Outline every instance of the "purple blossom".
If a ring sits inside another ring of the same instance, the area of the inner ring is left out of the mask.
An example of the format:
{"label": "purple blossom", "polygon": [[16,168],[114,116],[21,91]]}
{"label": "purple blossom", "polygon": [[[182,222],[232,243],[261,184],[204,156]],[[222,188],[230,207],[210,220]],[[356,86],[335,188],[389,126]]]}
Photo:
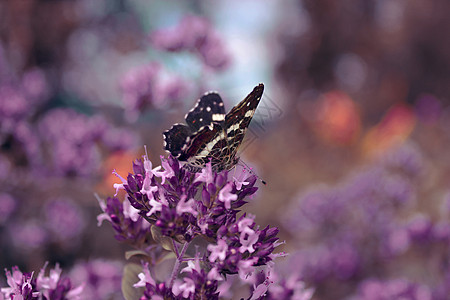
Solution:
{"label": "purple blossom", "polygon": [[19,224],[17,223],[13,223],[8,226],[10,236],[15,246],[20,249],[27,252],[32,251],[43,246],[43,245],[47,243],[49,236],[48,232],[40,223],[35,220],[31,220],[27,221],[23,221]]}
{"label": "purple blossom", "polygon": [[148,267],[148,263],[145,263],[143,266],[143,272],[138,274],[139,280],[140,281],[135,284],[134,283],[134,287],[145,287],[147,283],[151,285],[156,285],[156,283],[154,279],[152,277],[150,273],[150,271]]}
{"label": "purple blossom", "polygon": [[[423,295],[429,295],[445,289],[445,283],[439,283],[448,265],[448,244],[450,233],[444,209],[441,220],[436,220],[424,212],[412,214],[412,209],[416,208],[423,177],[426,171],[421,152],[413,145],[407,144],[381,158],[371,166],[357,172],[336,186],[321,186],[302,194],[298,198],[286,211],[284,225],[298,241],[298,249],[288,260],[295,268],[290,268],[291,272],[303,278],[305,282],[316,286],[317,293],[325,299],[348,297],[357,293],[354,287],[373,277],[386,278],[390,275],[390,265],[396,265],[396,277],[405,284],[405,291],[400,289],[398,295],[393,292],[384,296],[370,298],[366,288],[361,291],[360,299],[397,299],[402,296],[409,299],[422,299],[422,290],[429,290]],[[403,263],[405,256],[412,256],[419,269],[432,269],[438,282],[431,284],[425,281],[412,284],[410,280],[418,275],[410,271],[411,267]],[[397,289],[401,284],[379,281],[380,290]],[[331,287],[338,281],[342,288],[334,291]],[[439,268],[430,266],[429,260],[436,261]],[[424,256],[425,245],[428,252]]]}
{"label": "purple blossom", "polygon": [[238,196],[232,193],[231,194],[232,188],[232,187],[230,183],[226,185],[219,191],[219,201],[223,202],[226,209],[230,209],[231,207],[231,202],[236,200]]}
{"label": "purple blossom", "polygon": [[122,101],[126,110],[126,116],[129,121],[136,121],[140,113],[144,111],[148,108],[154,108],[159,109],[167,106],[168,104],[179,101],[187,92],[190,89],[183,79],[173,77],[169,80],[165,81],[162,79],[163,75],[162,67],[154,61],[143,66],[137,67],[130,70],[124,74],[121,80]]}
{"label": "purple blossom", "polygon": [[99,227],[105,219],[110,222],[115,232],[115,238],[118,240],[130,243],[138,248],[143,248],[151,240],[150,233],[148,230],[149,225],[141,216],[137,216],[137,209],[131,206],[128,200],[122,202],[115,198],[108,198],[105,200],[98,199],[101,209],[104,212],[97,217]]}
{"label": "purple blossom", "polygon": [[228,251],[228,246],[225,240],[221,239],[219,239],[217,245],[210,244],[207,248],[210,253],[209,258],[210,262],[213,262],[217,260],[215,259],[219,259],[219,261],[224,261],[226,257],[227,249]]}
{"label": "purple blossom", "polygon": [[10,126],[34,113],[42,102],[48,98],[49,94],[49,86],[42,70],[36,68],[26,71],[20,80],[9,80],[6,82],[0,82],[0,116],[2,121],[1,123],[3,128]]}
{"label": "purple blossom", "polygon": [[[179,166],[175,159],[169,156],[169,160],[162,158],[162,165],[165,171],[150,172],[148,160],[134,162],[135,175],[129,174],[125,187],[132,205],[137,209],[141,209],[141,215],[145,215],[150,222],[161,229],[163,234],[175,238],[182,234],[187,241],[202,233],[202,229],[197,225],[210,223],[215,228],[219,228],[222,224],[214,221],[216,215],[221,222],[229,222],[237,212],[237,209],[245,203],[242,199],[245,195],[254,193],[257,189],[253,187],[256,178],[251,179],[252,184],[242,191],[236,191],[233,183],[226,183],[225,173],[214,175],[213,183],[203,186],[202,201],[196,201],[197,217],[192,211],[193,207],[187,211],[180,209],[186,199],[192,200],[202,183],[211,181],[210,177],[195,176]],[[231,216],[226,219],[219,215],[229,209]],[[215,200],[211,202],[211,195],[223,190]],[[206,234],[217,236],[210,230],[203,230]],[[211,215],[205,214],[211,208]],[[161,183],[155,178],[162,178]],[[230,199],[235,199],[232,204]]]}
{"label": "purple blossom", "polygon": [[22,118],[26,116],[30,111],[30,107],[28,106],[28,102],[25,96],[22,91],[18,88],[10,85],[4,85],[0,87],[0,97],[1,101],[0,110],[0,114],[2,117],[2,125],[9,124],[5,121],[14,121]]}
{"label": "purple blossom", "polygon": [[133,69],[127,72],[123,77],[121,81],[121,87],[123,95],[122,100],[125,105],[129,119],[136,119],[137,117],[136,113],[142,110],[148,106],[153,102],[155,95],[155,89],[156,79],[161,67],[155,63],[150,63],[150,64]]}
{"label": "purple blossom", "polygon": [[37,278],[33,278],[34,273],[23,273],[16,267],[12,267],[12,273],[5,269],[8,287],[1,288],[1,292],[0,293],[1,299],[22,299],[26,300],[41,299],[68,300],[75,300],[82,299],[80,296],[83,290],[83,284],[77,287],[73,287],[70,279],[61,277],[61,270],[57,264],[54,269],[50,269],[48,276],[45,276],[46,263],[39,273]]}
{"label": "purple blossom", "polygon": [[16,208],[17,204],[15,199],[10,195],[6,193],[1,193],[0,196],[0,225],[6,222],[10,216],[14,211]]}
{"label": "purple blossom", "polygon": [[[100,164],[100,150],[97,146],[98,142],[108,142],[108,134],[115,133],[117,129],[113,128],[106,120],[99,116],[89,116],[81,114],[69,109],[53,109],[47,113],[39,123],[39,132],[44,140],[44,144],[48,150],[49,154],[48,162],[45,163],[50,172],[61,175],[71,175],[88,176],[99,170]],[[126,139],[122,142],[109,143],[104,145],[110,146],[110,151],[123,150],[132,145],[134,139],[133,135],[128,134],[133,138]]]}
{"label": "purple blossom", "polygon": [[47,266],[46,263],[41,270],[36,280],[36,286],[37,290],[41,292],[43,296],[49,299],[64,299],[71,300],[82,299],[80,296],[83,290],[83,284],[73,289],[71,282],[69,278],[61,278],[61,273],[62,271],[58,264],[56,265],[54,269],[50,269],[49,276],[45,276],[45,270]]}
{"label": "purple blossom", "polygon": [[176,103],[183,99],[188,92],[191,88],[185,80],[176,76],[172,76],[165,81],[160,82],[156,87],[156,92],[157,96],[154,102],[156,107],[164,107],[168,103]]}
{"label": "purple blossom", "polygon": [[181,271],[182,273],[186,273],[186,276],[181,280],[176,279],[171,290],[176,297],[180,295],[184,298],[194,297],[196,298],[200,297],[204,297],[207,299],[218,299],[219,294],[217,291],[218,281],[222,281],[223,279],[214,268],[206,272],[206,270],[202,268],[198,259],[193,260],[195,261],[189,261],[188,266]]}
{"label": "purple blossom", "polygon": [[174,296],[178,296],[180,295],[184,298],[190,298],[190,297],[195,295],[195,290],[196,288],[194,280],[188,277],[184,277],[182,281],[176,281],[172,289]]}
{"label": "purple blossom", "polygon": [[60,198],[62,199],[56,199],[47,203],[45,211],[47,228],[54,234],[54,236],[61,240],[70,240],[75,238],[79,236],[85,226],[85,222],[79,207],[70,201],[71,200]]}
{"label": "purple blossom", "polygon": [[424,159],[423,155],[418,146],[411,143],[406,143],[392,151],[387,152],[381,159],[381,161],[384,165],[387,168],[394,171],[398,171],[405,174],[412,179],[420,179],[426,170],[425,165]]}
{"label": "purple blossom", "polygon": [[190,201],[186,201],[187,196],[185,195],[183,195],[178,203],[176,207],[176,213],[180,215],[181,215],[184,213],[189,213],[193,215],[195,218],[198,214],[198,213],[195,209],[195,200],[193,199],[188,200]]}
{"label": "purple blossom", "polygon": [[[41,151],[40,146],[40,141],[33,127],[25,122],[16,122],[7,124],[3,123],[2,125],[6,125],[2,129],[6,131],[6,136],[8,136],[8,140],[4,142],[10,145],[12,153],[13,161],[15,163],[22,166],[28,166],[33,167],[37,166],[42,163]],[[11,129],[7,127],[11,125]]]}
{"label": "purple blossom", "polygon": [[22,75],[21,86],[23,89],[24,93],[27,97],[33,103],[41,103],[49,97],[50,93],[50,88],[47,81],[45,74],[42,69],[35,68],[25,72],[23,76]]}
{"label": "purple blossom", "polygon": [[84,288],[81,294],[82,299],[109,299],[122,300],[121,287],[123,264],[117,261],[109,261],[101,259],[93,259],[88,262],[79,262],[73,267],[69,274],[72,282],[76,285],[83,285]]}
{"label": "purple blossom", "polygon": [[431,232],[432,234],[433,225],[432,221],[427,217],[429,216],[421,215],[417,215],[412,219],[410,220],[406,226],[407,228],[408,233],[411,239],[414,240],[422,242],[422,243],[427,241],[428,240],[432,237]]}
{"label": "purple blossom", "polygon": [[360,285],[358,296],[354,299],[369,300],[389,300],[400,299],[423,300],[432,300],[432,294],[429,288],[423,285],[418,284],[402,279],[384,280],[368,279]]}
{"label": "purple blossom", "polygon": [[441,220],[443,221],[438,221],[433,224],[432,230],[431,234],[434,240],[442,242],[449,242],[450,240],[450,225],[449,221],[445,220]]}
{"label": "purple blossom", "polygon": [[133,134],[131,134],[129,128],[111,128],[102,134],[101,140],[106,147],[111,151],[118,151],[126,149],[133,149],[137,142],[137,137]]}
{"label": "purple blossom", "polygon": [[233,177],[235,185],[237,190],[241,190],[243,186],[245,186],[251,183],[246,181],[247,170],[245,169],[243,169],[241,173],[240,171],[238,177],[239,178]]}
{"label": "purple blossom", "polygon": [[311,299],[314,292],[314,288],[306,288],[305,284],[297,274],[290,274],[283,277],[273,266],[258,274],[257,274],[251,299],[265,299],[269,300],[284,299],[307,300]]}
{"label": "purple blossom", "polygon": [[48,87],[42,71],[38,69],[34,69],[25,72],[22,78],[5,78],[5,80],[0,80],[0,144],[8,146],[4,150],[9,149],[11,153],[12,162],[22,165],[36,166],[39,162],[41,157],[40,148],[40,142],[33,127],[26,121],[38,111],[39,106],[48,96]]}
{"label": "purple blossom", "polygon": [[16,298],[29,300],[34,299],[38,299],[40,293],[35,291],[33,293],[33,288],[31,282],[33,275],[33,273],[30,274],[26,273],[25,274],[20,271],[17,266],[12,268],[12,273],[8,270],[5,269],[7,280],[8,287],[1,288],[1,292],[2,298],[8,299],[12,299]]}
{"label": "purple blossom", "polygon": [[387,252],[391,255],[398,255],[403,253],[408,250],[411,244],[410,235],[408,231],[404,228],[396,228],[392,230],[391,231],[387,239],[386,248],[386,252]]}
{"label": "purple blossom", "polygon": [[150,35],[150,42],[157,48],[169,51],[188,51],[198,55],[205,65],[218,70],[222,70],[228,66],[230,60],[229,55],[216,31],[214,31],[209,21],[204,18],[195,16],[185,16],[174,28],[168,29],[163,29],[155,31]]}
{"label": "purple blossom", "polygon": [[[246,177],[241,175],[238,184],[234,180],[228,181],[228,171],[217,173],[213,172],[209,163],[200,173],[192,173],[180,166],[179,162],[170,155],[168,159],[161,157],[161,165],[155,168],[145,155],[143,160],[136,160],[133,165],[133,173],[128,175],[126,180],[119,176],[121,183],[116,186],[125,189],[127,197],[122,204],[117,198],[109,198],[105,201],[99,200],[103,213],[98,218],[99,222],[107,220],[112,224],[118,239],[129,242],[135,247],[142,250],[152,259],[143,265],[143,271],[134,287],[144,287],[144,297],[148,299],[167,298],[178,299],[203,297],[209,299],[219,299],[218,283],[225,281],[227,276],[235,274],[245,281],[250,281],[257,268],[266,266],[279,255],[272,253],[279,244],[277,236],[279,229],[268,226],[261,230],[254,221],[254,217],[244,214],[238,218],[239,209],[246,203],[244,198],[255,193],[257,189],[255,185],[256,177],[247,172]],[[171,276],[164,281],[157,281],[151,273],[158,256],[163,254],[160,247],[175,252],[176,260]],[[210,242],[203,251],[196,247],[195,255],[190,257],[186,255],[189,245],[196,242],[198,236]],[[133,213],[128,218],[124,212],[130,203]],[[151,241],[148,234],[144,239],[145,231],[153,237]],[[187,267],[181,268],[184,263]]]}
{"label": "purple blossom", "polygon": [[52,152],[51,161],[51,168],[57,174],[73,174],[86,175],[90,174],[98,168],[100,158],[94,143],[99,136],[103,133],[107,125],[102,121],[98,119],[88,117],[67,109],[55,109],[46,114],[39,124],[39,129]]}

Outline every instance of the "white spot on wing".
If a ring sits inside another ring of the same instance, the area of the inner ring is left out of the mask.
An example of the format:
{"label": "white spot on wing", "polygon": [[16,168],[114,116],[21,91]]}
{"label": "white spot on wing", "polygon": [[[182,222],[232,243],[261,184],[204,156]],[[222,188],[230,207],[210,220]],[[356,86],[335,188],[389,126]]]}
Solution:
{"label": "white spot on wing", "polygon": [[217,143],[221,140],[225,139],[225,132],[223,131],[221,131],[219,135],[211,141],[207,143],[205,147],[198,155],[199,156],[205,156],[209,155],[209,154]]}
{"label": "white spot on wing", "polygon": [[246,112],[245,115],[246,118],[251,117],[254,115],[255,110],[250,110]]}
{"label": "white spot on wing", "polygon": [[225,119],[225,115],[223,114],[213,114],[212,116],[212,120],[215,121],[223,121]]}
{"label": "white spot on wing", "polygon": [[230,133],[235,130],[239,128],[240,123],[235,123],[237,124],[234,124],[227,129],[227,134]]}

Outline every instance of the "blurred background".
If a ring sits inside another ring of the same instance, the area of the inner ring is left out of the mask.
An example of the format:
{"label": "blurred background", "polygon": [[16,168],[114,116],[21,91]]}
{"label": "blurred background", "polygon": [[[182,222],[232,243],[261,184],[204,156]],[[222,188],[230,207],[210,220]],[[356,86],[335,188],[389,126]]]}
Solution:
{"label": "blurred background", "polygon": [[265,83],[265,92],[239,155],[266,183],[246,208],[261,226],[277,225],[289,256],[276,262],[281,273],[297,275],[316,290],[315,299],[450,299],[450,154],[450,17],[450,2],[443,0],[373,0],[201,1],[89,0],[71,1],[0,1],[0,270],[17,265],[24,271],[38,271],[45,262],[59,263],[75,282],[88,281],[85,299],[123,299],[119,292],[125,247],[115,240],[110,225],[97,226],[96,216],[101,212],[93,193],[104,197],[114,195],[112,184],[119,181],[111,173],[114,168],[124,176],[131,170],[131,162],[143,154],[143,146],[147,145],[150,158],[157,165],[163,152],[162,132],[176,122],[180,122],[199,96],[210,90],[220,91],[228,110],[242,99],[260,82]]}

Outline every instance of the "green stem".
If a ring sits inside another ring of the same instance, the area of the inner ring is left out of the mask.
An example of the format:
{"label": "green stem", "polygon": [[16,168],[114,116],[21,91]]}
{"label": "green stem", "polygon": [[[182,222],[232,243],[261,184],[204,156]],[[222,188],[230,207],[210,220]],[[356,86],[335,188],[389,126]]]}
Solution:
{"label": "green stem", "polygon": [[189,243],[187,242],[185,243],[184,243],[182,248],[177,257],[170,279],[169,284],[169,288],[171,289],[175,280],[176,279],[181,267],[181,263],[183,262],[183,257],[188,247]]}

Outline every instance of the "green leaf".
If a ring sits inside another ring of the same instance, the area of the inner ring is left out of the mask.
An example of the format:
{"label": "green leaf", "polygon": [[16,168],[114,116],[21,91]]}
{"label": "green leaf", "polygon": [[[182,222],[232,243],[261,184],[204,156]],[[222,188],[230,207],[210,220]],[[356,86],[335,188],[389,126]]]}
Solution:
{"label": "green leaf", "polygon": [[161,230],[159,227],[155,226],[151,226],[151,233],[154,240],[158,243],[166,250],[174,252],[173,243],[172,239],[161,234]]}
{"label": "green leaf", "polygon": [[161,255],[156,261],[156,264],[158,264],[167,260],[172,260],[170,259],[175,260],[177,258],[175,254],[175,252],[166,252],[166,254],[165,255]]}
{"label": "green leaf", "polygon": [[142,272],[142,266],[137,264],[129,263],[124,268],[122,282],[122,294],[126,300],[139,300],[143,294],[144,288],[136,288],[132,286],[139,281],[138,274]]}
{"label": "green leaf", "polygon": [[162,237],[161,230],[159,227],[151,225],[153,226],[151,226],[151,230],[152,238],[153,238],[155,242],[160,243],[161,237]]}
{"label": "green leaf", "polygon": [[162,247],[166,250],[174,252],[173,242],[171,238],[167,237],[161,237],[161,239],[160,243]]}
{"label": "green leaf", "polygon": [[125,252],[125,256],[126,260],[129,260],[131,257],[141,255],[147,257],[149,257],[148,253],[142,250],[130,250]]}

